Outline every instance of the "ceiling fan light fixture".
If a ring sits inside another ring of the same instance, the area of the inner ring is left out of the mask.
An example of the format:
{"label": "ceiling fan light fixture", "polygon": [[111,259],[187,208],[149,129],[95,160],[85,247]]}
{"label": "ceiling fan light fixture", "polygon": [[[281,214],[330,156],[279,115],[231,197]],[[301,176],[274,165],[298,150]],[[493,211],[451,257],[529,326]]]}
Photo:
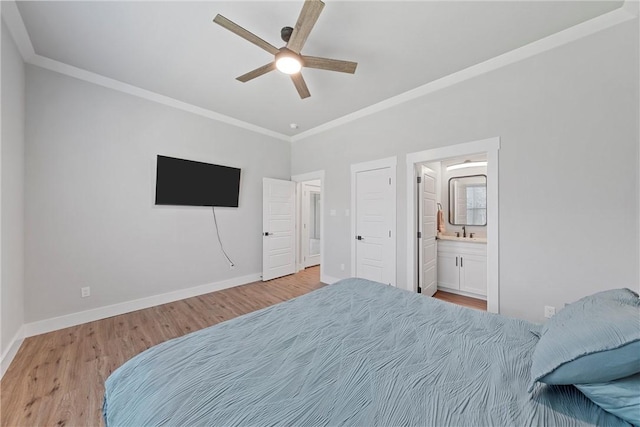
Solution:
{"label": "ceiling fan light fixture", "polygon": [[299,56],[293,52],[286,50],[281,50],[275,57],[276,68],[280,71],[284,73],[289,75],[299,73],[302,67],[302,62]]}
{"label": "ceiling fan light fixture", "polygon": [[285,27],[281,29],[281,38],[286,44],[283,48],[278,48],[218,13],[212,21],[230,31],[274,56],[274,60],[236,78],[240,82],[244,83],[270,72],[276,69],[289,76],[301,99],[309,98],[310,93],[301,72],[302,67],[354,74],[357,66],[356,62],[347,61],[302,55],[301,53],[308,37],[324,7],[324,2],[320,0],[304,0],[304,4],[294,27]]}

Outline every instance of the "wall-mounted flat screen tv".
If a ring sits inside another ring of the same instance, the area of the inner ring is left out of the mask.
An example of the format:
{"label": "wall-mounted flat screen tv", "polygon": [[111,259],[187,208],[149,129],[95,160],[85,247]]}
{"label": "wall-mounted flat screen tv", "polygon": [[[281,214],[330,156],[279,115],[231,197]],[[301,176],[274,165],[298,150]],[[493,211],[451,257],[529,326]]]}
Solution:
{"label": "wall-mounted flat screen tv", "polygon": [[209,206],[238,207],[241,170],[237,168],[157,155],[156,192],[155,205]]}

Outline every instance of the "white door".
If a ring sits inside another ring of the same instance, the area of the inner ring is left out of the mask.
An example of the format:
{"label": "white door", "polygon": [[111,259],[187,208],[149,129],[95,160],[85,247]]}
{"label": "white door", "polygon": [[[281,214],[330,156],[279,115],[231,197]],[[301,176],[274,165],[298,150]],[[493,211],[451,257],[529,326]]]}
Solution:
{"label": "white door", "polygon": [[422,293],[428,296],[433,296],[437,290],[437,257],[436,234],[437,227],[436,220],[437,213],[436,202],[436,191],[437,179],[435,171],[422,166],[420,193],[422,212],[420,248],[420,262],[421,268],[419,278],[419,282]]}
{"label": "white door", "polygon": [[295,182],[267,178],[263,178],[263,282],[268,280],[295,273]]}
{"label": "white door", "polygon": [[355,194],[356,198],[355,211],[356,235],[355,256],[356,263],[355,276],[395,286],[395,255],[393,250],[392,221],[393,209],[396,202],[393,198],[391,168],[384,168],[372,170],[356,172]]}

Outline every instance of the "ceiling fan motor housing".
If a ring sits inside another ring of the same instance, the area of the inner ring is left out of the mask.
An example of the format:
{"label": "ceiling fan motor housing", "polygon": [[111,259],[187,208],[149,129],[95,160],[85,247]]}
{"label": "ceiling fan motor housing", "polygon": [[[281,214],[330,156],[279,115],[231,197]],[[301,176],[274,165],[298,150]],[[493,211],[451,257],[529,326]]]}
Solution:
{"label": "ceiling fan motor housing", "polygon": [[281,37],[284,42],[287,43],[289,42],[291,35],[293,31],[293,28],[288,26],[286,26],[281,29]]}

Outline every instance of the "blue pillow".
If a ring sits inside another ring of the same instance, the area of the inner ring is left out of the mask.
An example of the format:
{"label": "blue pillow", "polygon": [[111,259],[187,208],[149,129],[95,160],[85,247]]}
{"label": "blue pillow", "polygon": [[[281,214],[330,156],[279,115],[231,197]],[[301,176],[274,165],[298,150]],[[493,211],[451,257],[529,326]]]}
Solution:
{"label": "blue pillow", "polygon": [[585,384],[606,382],[629,376],[640,372],[640,300],[635,292],[628,289],[617,289],[597,293],[570,304],[560,311],[543,326],[540,338],[532,356],[531,376],[532,382],[529,389],[531,391],[536,381],[552,384]]}
{"label": "blue pillow", "polygon": [[576,384],[575,386],[591,400],[603,409],[636,426],[640,426],[640,373],[631,376],[609,382],[590,384]]}

